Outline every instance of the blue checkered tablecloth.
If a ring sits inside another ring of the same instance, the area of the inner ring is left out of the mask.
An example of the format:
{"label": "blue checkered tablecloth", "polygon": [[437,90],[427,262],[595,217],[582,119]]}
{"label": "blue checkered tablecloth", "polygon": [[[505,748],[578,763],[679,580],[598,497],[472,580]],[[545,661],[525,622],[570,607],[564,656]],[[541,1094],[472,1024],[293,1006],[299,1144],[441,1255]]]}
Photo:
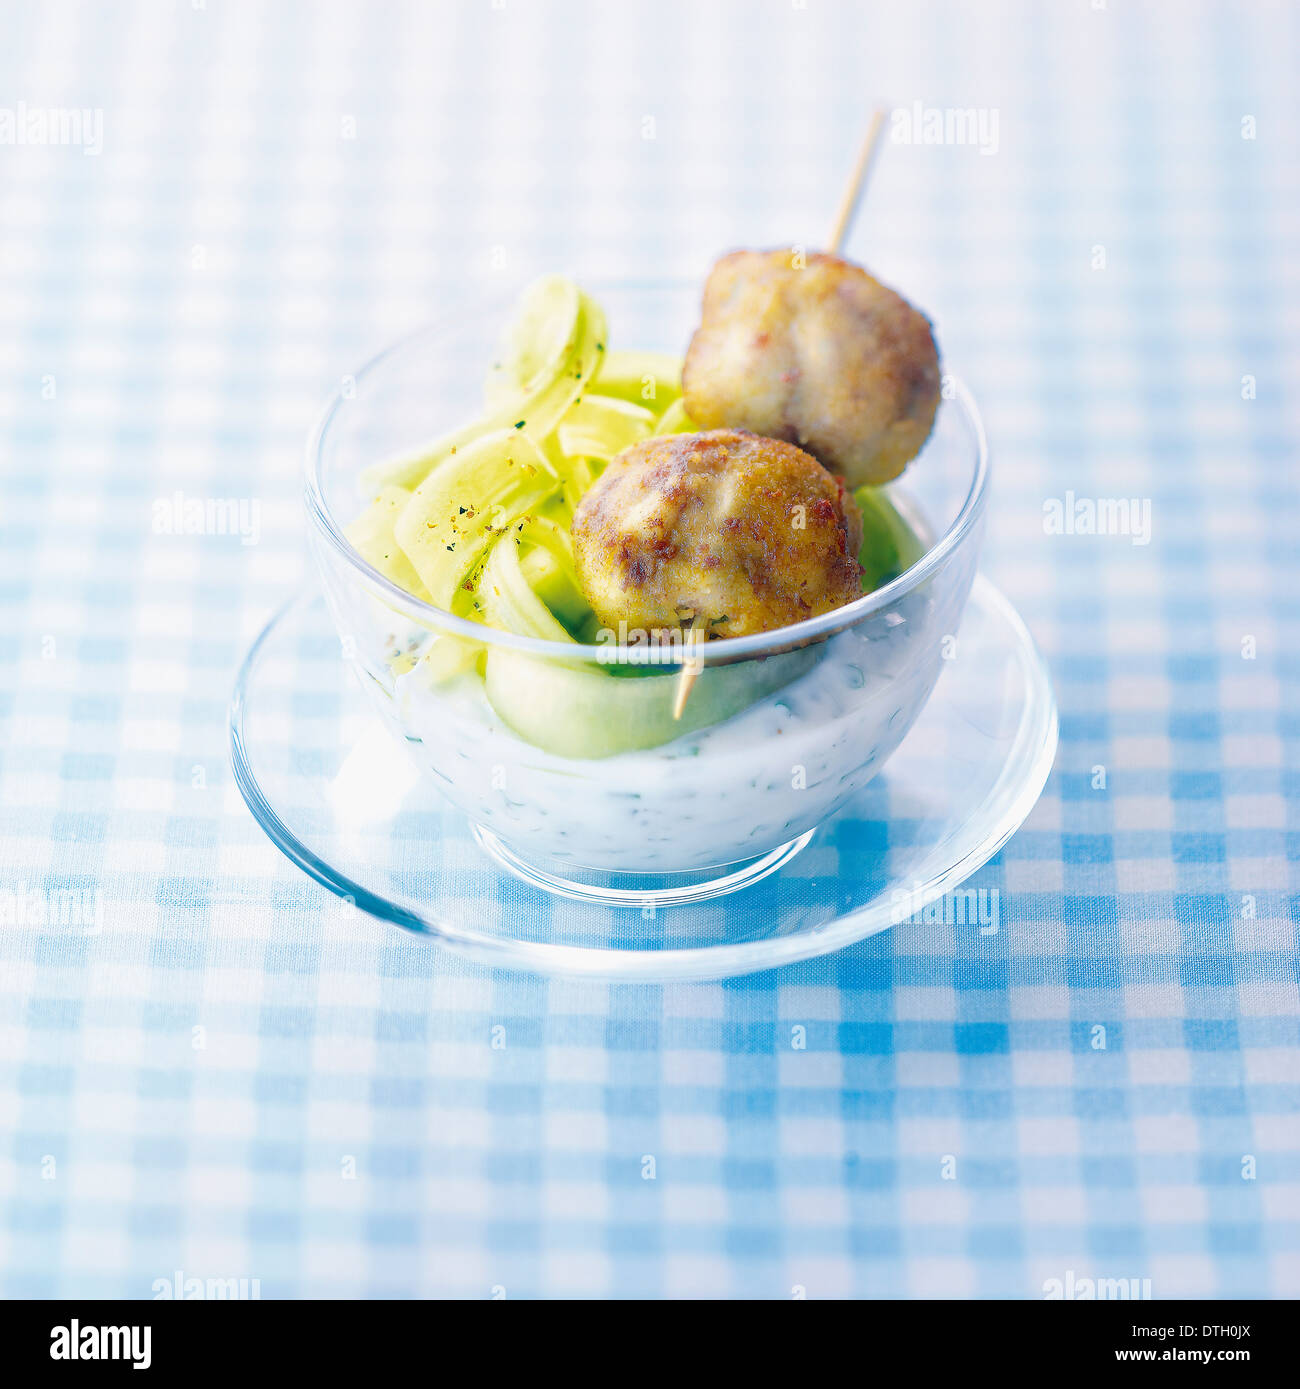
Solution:
{"label": "blue checkered tablecloth", "polygon": [[[867,5],[820,0],[622,4],[471,0],[424,5],[5,2],[0,8],[0,1231],[0,1293],[148,1297],[177,1278],[255,1278],[261,1295],[1041,1296],[1049,1279],[1149,1279],[1153,1296],[1300,1295],[1299,684],[1300,141],[1297,4],[1091,2]],[[306,429],[342,372],[448,303],[477,274],[699,275],[719,249],[822,237],[872,98],[917,115],[976,110],[975,143],[890,142],[850,248],[932,313],[946,356],[982,399],[998,466],[985,567],[1023,612],[1053,669],[1063,722],[1057,770],[1027,824],[973,883],[1001,891],[1001,930],[903,926],[834,957],[721,985],[624,986],[489,973],[363,916],[339,930],[334,903],[263,839],[226,768],[225,706],[240,656],[269,614],[305,576],[298,462]],[[256,537],[160,535],[152,519],[176,495],[257,500]],[[1050,533],[1044,507],[1103,497],[1150,503],[1150,537]]]}

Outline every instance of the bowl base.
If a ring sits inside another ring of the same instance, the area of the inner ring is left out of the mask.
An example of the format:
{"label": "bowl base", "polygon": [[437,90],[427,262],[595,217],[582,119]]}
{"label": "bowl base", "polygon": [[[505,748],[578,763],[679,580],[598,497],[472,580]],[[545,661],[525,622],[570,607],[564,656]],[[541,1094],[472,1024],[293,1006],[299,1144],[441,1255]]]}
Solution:
{"label": "bowl base", "polygon": [[[476,842],[502,867],[527,884],[564,898],[600,906],[640,910],[649,917],[658,909],[702,902],[730,894],[753,884],[782,868],[806,847],[816,832],[815,828],[759,857],[713,869],[674,873],[615,873],[593,870],[584,876],[584,870],[565,865],[562,872],[521,856],[490,831],[477,823],[471,829]],[[625,885],[612,887],[608,880],[612,875]]]}

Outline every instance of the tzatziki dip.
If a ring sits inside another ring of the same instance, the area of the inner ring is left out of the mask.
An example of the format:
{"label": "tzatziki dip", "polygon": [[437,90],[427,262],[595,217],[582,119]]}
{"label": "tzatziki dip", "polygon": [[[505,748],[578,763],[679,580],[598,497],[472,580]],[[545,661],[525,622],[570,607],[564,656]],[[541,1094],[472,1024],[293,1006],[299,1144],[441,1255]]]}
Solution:
{"label": "tzatziki dip", "polygon": [[397,717],[415,753],[461,811],[529,859],[549,859],[560,865],[632,873],[678,872],[726,865],[765,854],[827,819],[872,778],[909,729],[933,685],[940,656],[938,638],[927,635],[929,599],[914,594],[895,607],[810,649],[811,668],[734,716],[658,746],[599,758],[564,758],[523,741],[498,717],[476,673],[434,685],[420,664],[396,680]]}

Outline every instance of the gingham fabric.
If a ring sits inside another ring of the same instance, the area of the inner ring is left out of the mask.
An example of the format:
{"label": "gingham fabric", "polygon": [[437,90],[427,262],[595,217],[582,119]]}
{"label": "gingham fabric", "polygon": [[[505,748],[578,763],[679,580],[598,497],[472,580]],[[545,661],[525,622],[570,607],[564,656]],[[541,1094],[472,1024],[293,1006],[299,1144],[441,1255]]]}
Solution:
{"label": "gingham fabric", "polygon": [[[175,1279],[254,1278],[260,1295],[1042,1296],[1048,1280],[1149,1279],[1153,1297],[1300,1294],[1300,1043],[1296,969],[1300,594],[1294,386],[1298,355],[1296,5],[1143,3],[868,5],[798,0],[643,5],[476,0],[418,5],[6,4],[0,17],[0,826],[0,1292],[148,1297]],[[224,711],[238,660],[269,614],[303,579],[300,446],[322,398],[356,362],[446,305],[477,274],[700,275],[720,249],[822,238],[872,99],[906,111],[881,159],[849,249],[933,314],[945,355],[983,402],[997,466],[984,568],[1018,605],[1051,663],[1063,720],[1057,770],[1025,826],[972,884],[1001,891],[1000,931],[908,924],[828,959],[718,985],[634,988],[490,973],[339,905],[272,848],[241,804],[226,764]],[[154,525],[175,496],[259,502],[257,535],[166,535]],[[1050,506],[1119,498],[1149,503],[1150,536],[1052,534]],[[929,113],[970,109],[980,122],[924,144]],[[76,108],[80,128],[32,114]]]}

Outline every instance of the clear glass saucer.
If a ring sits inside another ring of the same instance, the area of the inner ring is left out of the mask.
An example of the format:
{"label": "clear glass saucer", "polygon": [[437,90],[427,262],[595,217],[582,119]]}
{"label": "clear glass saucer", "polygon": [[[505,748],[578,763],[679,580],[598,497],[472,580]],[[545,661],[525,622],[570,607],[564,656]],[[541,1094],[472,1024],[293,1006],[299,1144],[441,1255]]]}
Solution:
{"label": "clear glass saucer", "polygon": [[[230,712],[231,756],[237,784],[257,820],[275,844],[313,878],[357,907],[495,966],[628,980],[713,979],[761,970],[835,951],[918,914],[988,861],[1023,822],[1047,781],[1057,746],[1057,717],[1050,681],[1030,636],[1012,606],[988,581],[977,577],[949,659],[925,708],[884,769],[845,810],[811,834],[742,869],[736,890],[708,901],[680,896],[670,904],[614,873],[590,884],[600,903],[546,881],[546,875],[473,827],[420,772],[352,675],[321,597],[307,592],[276,614],[251,649],[239,676]],[[626,906],[606,906],[611,890],[625,894]]]}

